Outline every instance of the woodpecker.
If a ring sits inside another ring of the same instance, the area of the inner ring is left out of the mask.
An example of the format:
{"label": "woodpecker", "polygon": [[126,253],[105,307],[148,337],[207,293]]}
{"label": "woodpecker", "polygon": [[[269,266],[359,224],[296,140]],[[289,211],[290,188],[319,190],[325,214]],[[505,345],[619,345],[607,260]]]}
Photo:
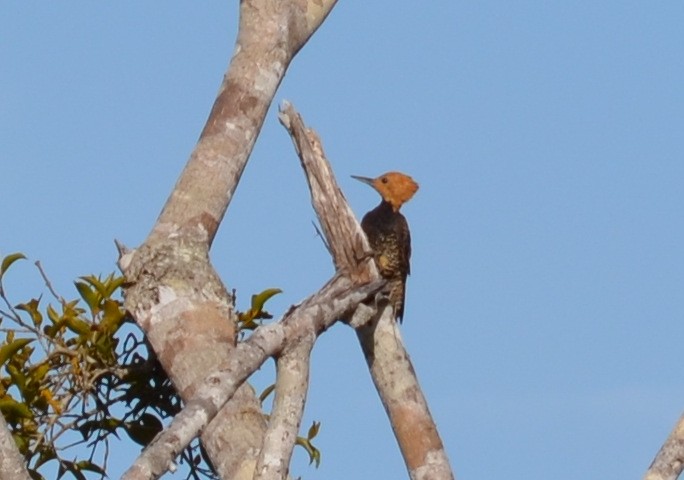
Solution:
{"label": "woodpecker", "polygon": [[399,172],[389,172],[375,178],[356,176],[351,177],[372,186],[380,195],[382,199],[377,207],[365,214],[360,225],[368,238],[373,253],[373,257],[381,275],[388,280],[390,302],[393,306],[396,319],[401,323],[403,318],[406,280],[410,270],[411,243],[409,227],[405,218],[399,211],[402,205],[411,199],[418,189],[418,185],[411,177]]}

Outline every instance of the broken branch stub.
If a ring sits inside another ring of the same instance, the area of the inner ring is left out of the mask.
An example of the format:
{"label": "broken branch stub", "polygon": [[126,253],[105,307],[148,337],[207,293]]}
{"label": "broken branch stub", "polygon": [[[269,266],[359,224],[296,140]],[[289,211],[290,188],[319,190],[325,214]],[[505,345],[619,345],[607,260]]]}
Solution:
{"label": "broken branch stub", "polygon": [[[453,480],[453,474],[442,442],[400,335],[393,308],[385,302],[377,301],[369,305],[361,305],[348,320],[355,329],[367,362],[372,378],[388,416],[411,478],[415,480]],[[380,277],[371,255],[366,254],[370,249],[367,239],[336,182],[330,166],[324,154],[320,139],[314,131],[305,127],[301,117],[289,103],[284,102],[280,110],[280,120],[292,138],[310,187],[313,206],[318,216],[337,271],[349,275],[353,281],[376,280]]]}
{"label": "broken branch stub", "polygon": [[280,123],[286,128],[292,139],[308,182],[313,206],[319,220],[323,234],[331,252],[336,270],[344,272],[354,281],[364,283],[380,277],[369,253],[370,247],[362,230],[337,183],[331,168],[325,156],[321,142],[316,132],[305,126],[301,117],[290,103],[284,101],[279,114]]}

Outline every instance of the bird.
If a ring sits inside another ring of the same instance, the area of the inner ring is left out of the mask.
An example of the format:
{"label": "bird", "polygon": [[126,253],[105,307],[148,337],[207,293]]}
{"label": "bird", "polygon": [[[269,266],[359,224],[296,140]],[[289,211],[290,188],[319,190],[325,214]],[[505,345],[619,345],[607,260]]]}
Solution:
{"label": "bird", "polygon": [[388,280],[389,300],[394,309],[395,319],[401,323],[403,319],[405,300],[406,283],[407,277],[410,273],[411,239],[409,227],[406,218],[399,211],[403,204],[410,200],[419,188],[418,184],[408,175],[392,171],[374,178],[352,175],[353,178],[373,187],[381,195],[381,201],[379,205],[364,215],[361,226],[369,241],[372,251],[373,257],[382,277]]}

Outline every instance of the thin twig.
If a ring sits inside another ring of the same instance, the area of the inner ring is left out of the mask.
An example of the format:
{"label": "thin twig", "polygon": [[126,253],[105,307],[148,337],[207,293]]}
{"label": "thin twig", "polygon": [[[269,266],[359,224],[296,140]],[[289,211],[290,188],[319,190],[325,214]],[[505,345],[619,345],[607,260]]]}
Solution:
{"label": "thin twig", "polygon": [[317,235],[321,240],[328,253],[332,255],[332,251],[330,246],[316,223],[316,222],[312,221],[312,224],[315,230]]}
{"label": "thin twig", "polygon": [[35,264],[39,271],[44,281],[46,286],[55,299],[59,301],[61,305],[66,305],[67,303],[65,299],[59,295],[57,293],[54,289],[41,264],[40,261],[36,261]]}

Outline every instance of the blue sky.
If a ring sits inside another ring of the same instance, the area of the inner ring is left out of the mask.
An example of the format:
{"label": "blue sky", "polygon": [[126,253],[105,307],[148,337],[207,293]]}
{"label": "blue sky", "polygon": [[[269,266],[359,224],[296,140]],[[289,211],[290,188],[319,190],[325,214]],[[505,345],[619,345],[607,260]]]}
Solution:
{"label": "blue sky", "polygon": [[[343,190],[359,217],[378,202],[375,192],[348,177],[400,170],[411,174],[422,186],[405,211],[413,231],[413,264],[402,331],[457,476],[462,479],[633,478],[641,476],[684,407],[680,341],[684,336],[684,87],[684,3],[676,2],[437,1],[341,2],[293,63],[275,99],[289,99],[320,134]],[[63,295],[76,296],[70,281],[81,275],[115,270],[114,238],[136,247],[148,233],[201,131],[233,49],[238,2],[43,3],[7,2],[0,8],[0,206],[3,221],[0,254],[22,251],[41,262]],[[269,304],[276,315],[320,287],[332,273],[331,260],[314,231],[306,184],[289,139],[272,109],[212,250],[213,261],[244,307],[252,293],[274,286],[285,290]],[[320,470],[307,467],[304,452],[296,452],[292,472],[307,479],[405,478],[405,469],[351,329],[337,325],[317,343],[305,423],[323,421],[317,444],[324,453]],[[41,281],[27,263],[13,268],[7,289],[20,301],[41,291]],[[112,477],[136,455],[137,446],[117,450]]]}

